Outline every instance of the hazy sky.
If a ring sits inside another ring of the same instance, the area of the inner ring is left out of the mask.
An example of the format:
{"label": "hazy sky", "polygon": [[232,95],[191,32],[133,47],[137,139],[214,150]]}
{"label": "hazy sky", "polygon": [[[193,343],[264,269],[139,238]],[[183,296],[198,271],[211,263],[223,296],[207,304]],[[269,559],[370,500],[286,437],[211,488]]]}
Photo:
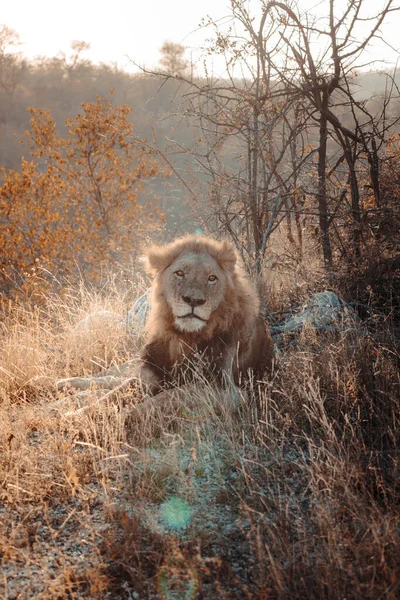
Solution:
{"label": "hazy sky", "polygon": [[[54,56],[60,51],[68,53],[71,40],[83,40],[91,44],[91,50],[84,55],[95,62],[117,62],[120,67],[129,68],[129,57],[138,63],[153,67],[158,63],[160,46],[166,39],[181,43],[189,48],[187,55],[190,59],[190,49],[202,45],[210,31],[198,30],[201,19],[209,15],[217,20],[229,14],[229,0],[22,0],[3,0],[0,12],[0,24],[5,24],[18,32],[23,43],[20,49],[25,55],[31,58],[39,55]],[[399,47],[400,13],[392,13],[384,30],[385,37],[394,47]],[[317,13],[322,5],[326,11],[327,2],[316,0],[299,0],[300,6],[306,9],[312,6]],[[376,42],[369,59],[382,54],[391,61],[395,56]],[[385,4],[384,0],[365,0],[364,5],[371,11],[377,10]],[[339,10],[343,3],[347,5],[347,0],[335,0]],[[252,4],[260,6],[261,2],[250,0]]]}
{"label": "hazy sky", "polygon": [[0,12],[0,23],[12,28],[18,32],[23,43],[21,50],[26,56],[33,57],[39,55],[54,56],[61,50],[67,53],[71,40],[83,40],[90,43],[92,49],[84,55],[96,62],[117,62],[121,67],[128,63],[127,55],[137,62],[154,66],[159,60],[159,49],[165,39],[189,45],[201,44],[204,39],[204,33],[193,33],[198,27],[202,18],[209,14],[218,17],[228,13],[228,2],[223,0],[32,0],[4,0]]}

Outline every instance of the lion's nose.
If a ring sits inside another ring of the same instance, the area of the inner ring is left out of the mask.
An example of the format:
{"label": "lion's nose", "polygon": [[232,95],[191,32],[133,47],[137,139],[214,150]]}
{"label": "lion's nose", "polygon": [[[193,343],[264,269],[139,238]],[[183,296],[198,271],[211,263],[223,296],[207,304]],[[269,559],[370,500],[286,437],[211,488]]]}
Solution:
{"label": "lion's nose", "polygon": [[194,298],[193,298],[189,296],[182,296],[183,301],[188,304],[192,307],[200,306],[206,303],[204,299]]}

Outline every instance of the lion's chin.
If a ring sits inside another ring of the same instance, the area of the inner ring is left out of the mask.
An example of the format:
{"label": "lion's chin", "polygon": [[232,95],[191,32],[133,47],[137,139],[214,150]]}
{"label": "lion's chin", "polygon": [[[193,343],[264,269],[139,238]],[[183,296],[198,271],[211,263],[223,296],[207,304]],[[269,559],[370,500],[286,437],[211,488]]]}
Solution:
{"label": "lion's chin", "polygon": [[175,324],[178,329],[183,332],[196,332],[202,330],[207,322],[194,316],[190,317],[186,316],[187,317],[175,317]]}

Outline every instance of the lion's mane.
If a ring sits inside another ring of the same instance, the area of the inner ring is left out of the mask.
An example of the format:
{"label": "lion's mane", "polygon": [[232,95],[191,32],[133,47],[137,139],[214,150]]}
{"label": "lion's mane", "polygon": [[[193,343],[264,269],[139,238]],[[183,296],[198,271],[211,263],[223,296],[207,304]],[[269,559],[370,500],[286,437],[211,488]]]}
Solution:
{"label": "lion's mane", "polygon": [[[236,253],[232,244],[226,241],[218,241],[205,237],[187,236],[164,246],[154,246],[147,251],[147,271],[155,276],[152,287],[151,310],[146,330],[146,342],[142,355],[143,362],[161,378],[165,380],[165,374],[177,367],[193,351],[206,349],[212,355],[224,358],[224,353],[236,351],[234,375],[237,381],[240,373],[252,368],[258,375],[272,364],[272,340],[260,315],[260,302],[254,286],[238,263]],[[225,294],[217,309],[213,311],[204,328],[195,332],[184,332],[175,330],[173,314],[166,298],[164,271],[185,253],[192,253],[208,255],[216,261],[226,277]]]}

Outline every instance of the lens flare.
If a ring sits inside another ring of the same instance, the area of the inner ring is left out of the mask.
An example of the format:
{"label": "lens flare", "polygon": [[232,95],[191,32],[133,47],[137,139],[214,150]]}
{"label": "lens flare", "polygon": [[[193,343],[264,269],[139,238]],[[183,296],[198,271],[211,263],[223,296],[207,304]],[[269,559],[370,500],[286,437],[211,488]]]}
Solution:
{"label": "lens flare", "polygon": [[182,529],[188,526],[192,517],[192,510],[189,504],[184,499],[176,497],[172,497],[160,506],[160,516],[164,524],[169,528],[177,530]]}

